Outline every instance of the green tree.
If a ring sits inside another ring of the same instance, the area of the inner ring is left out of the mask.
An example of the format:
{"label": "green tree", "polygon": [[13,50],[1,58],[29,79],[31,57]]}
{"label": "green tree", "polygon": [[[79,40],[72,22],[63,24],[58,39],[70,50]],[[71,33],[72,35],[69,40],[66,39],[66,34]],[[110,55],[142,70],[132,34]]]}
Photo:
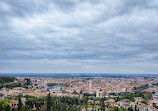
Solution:
{"label": "green tree", "polygon": [[[2,110],[3,111],[10,111],[11,109],[11,107],[9,106],[10,105],[5,103],[2,107],[3,107]],[[0,111],[1,111],[1,110],[0,109]]]}
{"label": "green tree", "polygon": [[74,89],[73,94],[77,94],[79,93],[75,90]]}
{"label": "green tree", "polygon": [[83,92],[83,90],[81,88],[80,94],[84,93]]}
{"label": "green tree", "polygon": [[101,111],[105,111],[105,107],[104,100],[103,98],[101,101]]}
{"label": "green tree", "polygon": [[128,111],[135,111],[130,107],[129,106]]}
{"label": "green tree", "polygon": [[51,100],[50,91],[47,97],[47,111],[51,111]]}
{"label": "green tree", "polygon": [[22,105],[22,111],[32,111],[32,107],[28,105],[24,105],[23,107]]}
{"label": "green tree", "polygon": [[137,105],[135,105],[135,111],[137,111]]}
{"label": "green tree", "polygon": [[150,92],[145,92],[144,97],[146,100],[149,99],[151,99],[152,95],[152,93]]}
{"label": "green tree", "polygon": [[12,111],[16,111],[13,107],[12,110]]}
{"label": "green tree", "polygon": [[28,105],[33,108],[33,101],[29,100],[28,101],[27,100],[25,104]]}
{"label": "green tree", "polygon": [[88,105],[85,105],[85,107],[86,111],[88,110]]}
{"label": "green tree", "polygon": [[19,94],[18,99],[18,111],[22,111],[22,107],[21,96]]}

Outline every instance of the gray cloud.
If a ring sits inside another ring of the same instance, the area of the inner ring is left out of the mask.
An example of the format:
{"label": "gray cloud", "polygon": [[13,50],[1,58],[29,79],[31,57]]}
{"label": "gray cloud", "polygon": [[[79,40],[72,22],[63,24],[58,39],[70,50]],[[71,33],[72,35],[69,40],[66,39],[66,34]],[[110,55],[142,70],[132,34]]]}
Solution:
{"label": "gray cloud", "polygon": [[158,16],[158,8],[157,10],[158,2],[155,0],[148,1],[140,0],[119,0],[115,1],[108,0],[104,1],[100,0],[71,0],[67,1],[63,0],[23,0],[17,0],[13,1],[7,0],[1,0],[0,3],[0,65],[0,72],[73,72],[100,72],[111,73],[115,72],[122,73],[157,73],[158,53],[158,46],[157,48],[158,40],[157,38],[158,34],[158,24],[157,20]]}

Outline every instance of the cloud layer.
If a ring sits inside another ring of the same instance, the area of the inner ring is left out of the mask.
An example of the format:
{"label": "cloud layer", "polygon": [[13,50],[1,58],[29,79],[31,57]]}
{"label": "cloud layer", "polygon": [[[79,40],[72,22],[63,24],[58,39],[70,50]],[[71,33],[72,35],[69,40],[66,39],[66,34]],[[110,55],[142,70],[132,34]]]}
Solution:
{"label": "cloud layer", "polygon": [[158,22],[158,0],[115,0],[117,1],[108,0],[104,1],[100,0],[13,0],[15,1],[7,0],[1,0],[0,3],[0,72],[85,72],[118,73],[158,73]]}

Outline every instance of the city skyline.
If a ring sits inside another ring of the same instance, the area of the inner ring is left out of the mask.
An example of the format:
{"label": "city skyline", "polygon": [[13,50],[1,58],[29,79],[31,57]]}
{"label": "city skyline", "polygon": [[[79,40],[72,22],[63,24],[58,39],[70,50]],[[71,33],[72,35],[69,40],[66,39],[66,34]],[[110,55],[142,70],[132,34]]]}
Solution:
{"label": "city skyline", "polygon": [[39,73],[41,72],[50,73],[120,73],[139,74],[137,73],[150,74],[148,73],[157,74],[158,72],[158,20],[157,22],[158,14],[158,0],[152,0],[148,1],[140,0],[120,0],[114,1],[108,0],[104,1],[100,0],[71,0],[67,1],[61,0],[16,0],[12,1],[8,0],[1,0],[0,3],[0,55],[0,73]]}

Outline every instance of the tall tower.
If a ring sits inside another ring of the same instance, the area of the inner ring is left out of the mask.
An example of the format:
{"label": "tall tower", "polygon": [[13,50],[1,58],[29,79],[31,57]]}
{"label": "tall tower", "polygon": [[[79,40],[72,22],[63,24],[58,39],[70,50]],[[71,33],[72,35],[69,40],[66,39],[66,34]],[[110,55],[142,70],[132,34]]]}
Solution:
{"label": "tall tower", "polygon": [[89,83],[89,89],[93,88],[92,87],[92,80],[90,78]]}

